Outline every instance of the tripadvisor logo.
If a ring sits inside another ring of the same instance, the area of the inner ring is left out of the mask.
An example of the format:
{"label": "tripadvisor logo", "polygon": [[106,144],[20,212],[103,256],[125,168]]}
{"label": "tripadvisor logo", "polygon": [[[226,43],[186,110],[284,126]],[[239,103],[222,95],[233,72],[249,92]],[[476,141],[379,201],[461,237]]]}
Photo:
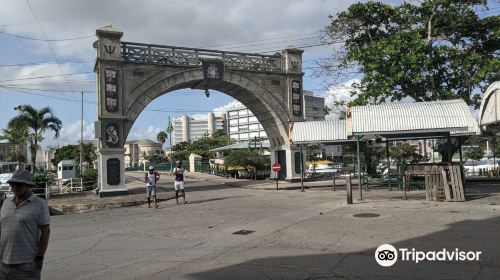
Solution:
{"label": "tripadvisor logo", "polygon": [[378,247],[375,252],[375,259],[379,265],[386,267],[394,265],[398,260],[418,263],[422,261],[479,261],[482,253],[481,251],[463,251],[456,248],[450,251],[445,248],[438,251],[420,251],[413,248],[411,250],[407,248],[402,248],[396,249],[392,244],[383,244]]}

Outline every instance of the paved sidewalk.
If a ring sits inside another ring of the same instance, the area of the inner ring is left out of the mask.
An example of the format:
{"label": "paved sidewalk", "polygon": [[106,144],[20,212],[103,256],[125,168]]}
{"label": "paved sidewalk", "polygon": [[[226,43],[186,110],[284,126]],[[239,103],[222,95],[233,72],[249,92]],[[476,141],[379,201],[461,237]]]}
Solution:
{"label": "paved sidewalk", "polygon": [[[141,205],[147,203],[144,184],[140,179],[142,176],[142,172],[127,172],[127,188],[130,194],[121,196],[100,198],[96,193],[92,191],[54,196],[49,199],[49,204],[52,214],[74,213],[122,207]],[[250,180],[244,179],[226,178],[208,174],[186,172],[187,190],[189,194],[189,184],[194,183],[199,184],[204,181],[223,186],[259,190],[276,191],[276,183],[272,180]],[[346,197],[345,186],[345,180],[341,179],[336,179],[336,191],[332,191],[332,180],[316,181],[308,181],[304,182],[304,190],[327,191],[336,197],[343,199]],[[368,201],[377,200],[403,200],[403,193],[394,189],[394,191],[388,192],[387,187],[378,186],[370,184],[369,190],[363,189],[363,198]],[[173,190],[173,177],[166,173],[162,173],[162,178],[158,186],[157,201],[163,201],[172,199],[176,197]],[[466,188],[466,194],[469,200],[477,200],[483,203],[489,203],[492,196],[488,194],[489,190],[481,190],[481,184],[491,185],[493,183],[486,183],[477,182],[468,184],[474,184],[475,187],[471,189]],[[301,182],[291,183],[283,181],[278,181],[278,191],[301,191]],[[412,191],[407,193],[410,200],[425,200],[425,191]],[[353,180],[353,198],[355,203],[360,202],[357,182]]]}
{"label": "paved sidewalk", "polygon": [[[77,213],[89,211],[123,207],[139,205],[147,203],[145,192],[144,183],[138,179],[133,179],[126,183],[129,194],[120,196],[100,198],[94,191],[88,191],[63,195],[52,196],[48,201],[49,205],[52,209],[52,214],[73,213]],[[276,190],[276,182],[272,180],[250,180],[244,179],[226,178],[208,174],[187,172],[186,175],[186,181],[205,181],[228,186],[262,190]],[[163,201],[175,198],[173,190],[170,186],[173,179],[169,173],[161,172],[162,177],[161,182],[158,187],[157,200]],[[327,181],[307,182],[304,183],[305,188],[316,188],[320,187],[325,188],[331,187],[332,182],[328,179]],[[279,190],[296,190],[301,188],[301,183],[290,183],[283,181],[278,181]],[[142,176],[143,172],[132,172],[128,174]],[[345,185],[345,180],[338,180],[338,185]]]}

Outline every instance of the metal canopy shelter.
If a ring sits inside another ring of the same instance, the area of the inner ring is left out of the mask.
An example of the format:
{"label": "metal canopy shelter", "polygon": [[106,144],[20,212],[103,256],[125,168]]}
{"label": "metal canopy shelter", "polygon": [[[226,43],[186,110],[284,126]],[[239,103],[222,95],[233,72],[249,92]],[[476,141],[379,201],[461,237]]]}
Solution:
{"label": "metal canopy shelter", "polygon": [[[240,142],[225,146],[209,150],[211,151],[209,152],[217,152],[229,150],[238,149],[247,149],[251,146],[249,141],[242,141],[244,142]],[[270,148],[270,142],[268,141],[263,141],[259,143],[263,144],[262,145],[262,148]]]}
{"label": "metal canopy shelter", "polygon": [[396,103],[376,105],[358,106],[353,107],[348,110],[346,120],[306,122],[295,123],[291,135],[291,141],[295,144],[318,143],[329,143],[333,144],[350,143],[356,141],[357,153],[357,166],[358,182],[360,193],[360,200],[362,200],[360,157],[360,139],[385,139],[387,145],[388,141],[416,139],[448,138],[451,143],[451,137],[457,137],[480,134],[478,123],[463,100],[439,101],[407,103]]}

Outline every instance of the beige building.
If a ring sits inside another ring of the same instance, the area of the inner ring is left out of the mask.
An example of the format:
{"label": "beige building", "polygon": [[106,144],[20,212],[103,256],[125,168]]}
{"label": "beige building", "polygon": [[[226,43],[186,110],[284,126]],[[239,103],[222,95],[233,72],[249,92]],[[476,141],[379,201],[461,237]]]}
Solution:
{"label": "beige building", "polygon": [[125,156],[124,160],[125,164],[125,167],[134,167],[138,166],[144,162],[144,155],[158,154],[162,154],[162,144],[148,139],[143,139],[141,140],[129,141],[125,142],[124,149],[125,147]]}
{"label": "beige building", "polygon": [[53,166],[52,161],[55,157],[55,153],[57,149],[56,147],[46,147],[48,148],[43,151],[43,160],[45,164],[45,169],[48,170],[56,170],[56,166],[58,165],[54,165]]}

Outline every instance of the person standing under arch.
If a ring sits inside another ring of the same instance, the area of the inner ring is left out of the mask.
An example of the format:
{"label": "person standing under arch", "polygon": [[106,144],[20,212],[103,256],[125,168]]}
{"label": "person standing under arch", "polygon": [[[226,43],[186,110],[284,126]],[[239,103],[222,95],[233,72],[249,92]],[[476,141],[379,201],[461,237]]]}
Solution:
{"label": "person standing under arch", "polygon": [[173,171],[175,175],[175,179],[174,186],[176,194],[176,203],[179,204],[178,198],[179,196],[179,189],[181,192],[181,194],[183,198],[183,203],[186,205],[187,201],[185,197],[184,184],[184,176],[185,170],[182,166],[182,162],[180,161],[176,161],[176,166]]}
{"label": "person standing under arch", "polygon": [[148,207],[151,208],[151,195],[153,198],[153,204],[155,208],[158,208],[156,197],[156,182],[157,182],[159,178],[159,174],[155,171],[153,166],[149,166],[149,172],[145,174],[145,181],[147,185],[147,197]]}

